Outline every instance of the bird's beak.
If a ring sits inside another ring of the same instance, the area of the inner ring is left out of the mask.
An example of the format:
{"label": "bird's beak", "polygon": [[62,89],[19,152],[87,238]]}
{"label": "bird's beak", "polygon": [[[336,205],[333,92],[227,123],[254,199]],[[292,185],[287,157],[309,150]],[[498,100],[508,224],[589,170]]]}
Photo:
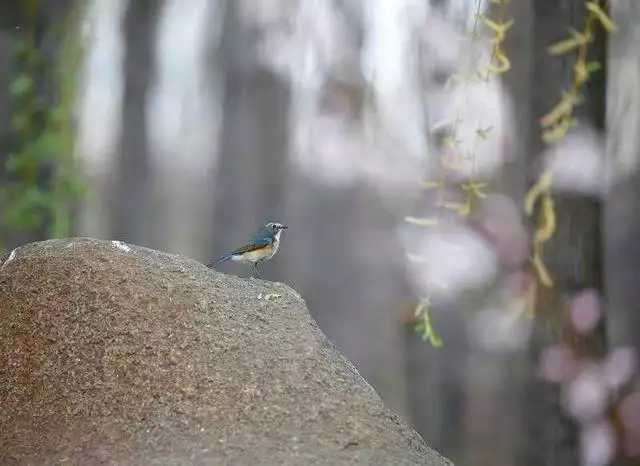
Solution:
{"label": "bird's beak", "polygon": [[287,229],[288,227],[289,226],[283,225],[281,225],[280,229]]}

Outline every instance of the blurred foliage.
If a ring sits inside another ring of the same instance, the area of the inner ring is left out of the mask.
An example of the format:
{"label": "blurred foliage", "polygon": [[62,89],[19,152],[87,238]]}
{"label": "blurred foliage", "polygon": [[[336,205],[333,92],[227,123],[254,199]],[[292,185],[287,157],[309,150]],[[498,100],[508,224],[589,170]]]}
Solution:
{"label": "blurred foliage", "polygon": [[[491,52],[489,61],[482,68],[479,59],[471,62],[470,69],[463,69],[451,76],[445,86],[460,85],[464,88],[471,82],[485,82],[510,70],[511,66],[510,61],[502,46],[508,31],[515,21],[507,19],[507,6],[511,0],[491,0],[497,7],[497,18],[490,18],[480,12],[481,2],[477,3],[474,25],[468,39],[473,42],[478,41],[481,36],[479,26],[484,25],[493,34],[490,40]],[[470,180],[459,184],[458,189],[464,194],[464,201],[451,202],[446,200],[446,191],[449,186],[444,178],[436,181],[424,180],[421,187],[426,190],[437,190],[437,211],[435,216],[429,218],[405,217],[405,221],[413,225],[424,227],[438,226],[441,209],[447,209],[455,212],[461,217],[466,218],[486,195],[487,184],[473,179],[476,175],[475,168]],[[443,157],[441,164],[443,171],[461,171],[461,164],[475,159],[478,145],[489,138],[492,128],[479,125],[475,132],[473,144],[474,149],[468,153],[460,146],[463,141],[459,140],[457,133],[461,121],[459,113],[453,121],[442,121],[437,123],[430,129],[434,133],[444,127],[449,127],[449,133],[442,142]],[[422,335],[423,340],[428,340],[434,348],[442,346],[442,341],[432,323],[430,304],[430,296],[422,296],[413,314],[416,320],[414,329]],[[408,254],[408,260],[416,262],[423,259],[413,254]]]}
{"label": "blurred foliage", "polygon": [[608,34],[616,32],[616,27],[596,1],[591,1],[586,3],[587,15],[582,31],[571,29],[569,37],[549,47],[549,53],[553,55],[560,55],[577,50],[577,57],[573,69],[570,90],[562,92],[562,99],[549,113],[541,118],[540,123],[543,129],[542,137],[545,142],[550,143],[556,142],[563,138],[571,127],[575,126],[577,121],[573,116],[573,108],[583,100],[580,91],[591,75],[603,66],[597,61],[588,61],[588,52],[589,46],[595,38],[595,29],[599,23]]}
{"label": "blurred foliage", "polygon": [[71,231],[71,211],[74,201],[83,194],[83,184],[73,156],[75,131],[72,114],[77,86],[77,79],[82,50],[77,26],[80,8],[75,6],[65,14],[63,20],[48,27],[45,38],[55,45],[54,51],[46,50],[37,32],[35,2],[29,2],[27,10],[28,21],[12,44],[13,61],[18,64],[18,70],[14,75],[10,86],[12,143],[4,162],[4,185],[0,187],[0,203],[2,207],[0,241],[6,240],[7,233],[44,229],[48,237],[67,237]]}
{"label": "blurred foliage", "polygon": [[[615,32],[616,27],[597,1],[588,1],[585,6],[587,15],[582,31],[572,29],[568,38],[550,47],[548,52],[557,56],[577,49],[578,56],[574,65],[570,90],[562,92],[562,99],[558,105],[540,120],[543,131],[542,138],[545,143],[559,142],[577,122],[573,115],[573,108],[582,101],[580,90],[592,74],[601,68],[601,63],[588,61],[588,48],[595,38],[595,29],[599,24],[609,33]],[[528,192],[525,201],[525,214],[530,217],[538,212],[538,221],[533,243],[532,264],[542,285],[550,287],[554,284],[553,278],[542,260],[544,243],[550,240],[556,229],[555,203],[552,197],[553,174],[546,171]],[[491,59],[481,72],[475,63],[470,70],[463,70],[451,77],[448,84],[455,83],[465,85],[472,80],[486,80],[509,71],[511,67],[510,60],[501,46],[514,22],[508,19],[507,6],[511,0],[491,0],[496,7],[496,18],[488,18],[477,11],[474,27],[469,38],[474,41],[480,37],[479,24],[483,24],[493,33]],[[486,184],[473,180],[459,186],[467,198],[464,202],[449,202],[445,200],[447,185],[444,180],[423,182],[423,189],[438,190],[438,211],[435,216],[429,218],[405,217],[408,223],[423,227],[438,226],[441,207],[454,211],[465,218],[485,195]],[[455,171],[462,161],[474,158],[474,154],[461,154],[459,148],[461,141],[457,138],[456,129],[460,122],[458,117],[454,121],[438,122],[431,131],[447,126],[451,128],[442,145],[445,152],[442,168]],[[414,328],[436,347],[443,344],[433,327],[430,316],[430,296],[423,296],[415,310],[416,323]],[[485,140],[490,136],[491,128],[478,127],[475,142]],[[423,259],[410,254],[409,260],[418,261]],[[535,296],[531,296],[528,302],[535,307]]]}
{"label": "blurred foliage", "polygon": [[430,302],[428,298],[423,298],[417,307],[415,312],[415,316],[420,319],[418,323],[414,327],[417,332],[421,334],[423,340],[428,341],[432,344],[432,346],[437,348],[442,346],[442,340],[433,327],[431,321],[431,315],[429,311]]}

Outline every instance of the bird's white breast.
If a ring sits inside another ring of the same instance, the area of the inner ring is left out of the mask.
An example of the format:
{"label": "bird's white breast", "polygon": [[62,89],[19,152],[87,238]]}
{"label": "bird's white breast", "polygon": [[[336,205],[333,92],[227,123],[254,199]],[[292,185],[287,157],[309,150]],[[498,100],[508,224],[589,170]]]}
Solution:
{"label": "bird's white breast", "polygon": [[280,237],[282,233],[282,231],[279,231],[275,234],[274,239],[274,240],[272,248],[273,252],[271,253],[270,257],[272,256],[278,251],[280,242]]}

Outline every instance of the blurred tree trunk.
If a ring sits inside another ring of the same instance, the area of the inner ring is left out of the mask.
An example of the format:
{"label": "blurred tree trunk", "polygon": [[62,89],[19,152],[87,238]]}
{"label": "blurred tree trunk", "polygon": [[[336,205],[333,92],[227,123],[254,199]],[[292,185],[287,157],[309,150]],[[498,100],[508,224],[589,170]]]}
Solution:
{"label": "blurred tree trunk", "polygon": [[292,285],[301,293],[318,324],[375,389],[389,406],[410,421],[406,399],[407,381],[405,372],[402,316],[411,293],[405,275],[402,252],[397,240],[396,227],[400,221],[397,213],[387,212],[373,193],[366,186],[334,187],[324,185],[316,179],[311,179],[299,173],[292,173],[289,181],[287,201],[288,222],[293,226],[287,239],[285,256],[287,277],[291,277]]}
{"label": "blurred tree trunk", "polygon": [[[580,464],[580,451],[577,425],[561,410],[559,387],[541,380],[536,369],[540,351],[547,346],[561,342],[567,343],[574,351],[578,359],[602,357],[606,350],[604,317],[593,332],[585,336],[579,335],[572,327],[568,317],[568,301],[587,288],[602,293],[601,208],[599,199],[585,195],[554,193],[558,221],[557,230],[546,249],[544,259],[556,283],[555,288],[546,288],[540,284],[536,308],[536,326],[530,347],[531,363],[530,379],[525,396],[524,428],[525,432],[521,455],[516,464],[536,466],[567,466]],[[544,148],[540,135],[539,119],[548,112],[559,102],[561,90],[569,88],[575,55],[550,56],[548,47],[568,35],[570,28],[581,29],[584,23],[586,0],[537,0],[532,3],[533,32],[532,71],[534,85],[530,97],[531,113],[528,143],[530,157],[529,184],[535,183],[543,167],[540,155]],[[602,132],[604,128],[604,109],[605,69],[593,76],[583,90],[587,101],[573,112],[582,123]],[[605,61],[605,35],[599,33],[590,48],[590,60]]]}
{"label": "blurred tree trunk", "polygon": [[[491,350],[476,344],[471,344],[465,359],[460,358],[463,374],[463,387],[458,389],[460,427],[463,456],[461,462],[479,466],[506,465],[520,465],[519,446],[523,440],[529,441],[528,433],[523,435],[523,414],[527,411],[526,388],[537,368],[529,359],[526,348],[513,348],[507,351]],[[511,159],[503,168],[500,179],[496,183],[496,191],[503,193],[516,202],[520,206],[528,187],[531,134],[536,135],[538,131],[536,116],[532,114],[531,97],[535,82],[533,71],[534,64],[531,55],[535,43],[533,13],[533,3],[539,0],[518,0],[506,5],[507,18],[514,21],[514,26],[508,30],[503,47],[511,63],[511,69],[501,76],[502,81],[512,100],[514,113],[513,132],[505,143]],[[488,13],[493,18],[500,18],[502,6],[494,3]],[[477,302],[466,311],[466,320],[473,319],[478,311]],[[493,427],[487,430],[488,423]]]}
{"label": "blurred tree trunk", "polygon": [[[288,169],[288,114],[291,90],[286,82],[259,62],[256,35],[240,18],[238,2],[230,0],[226,3],[221,42],[221,65],[223,78],[222,108],[223,116],[217,177],[215,185],[215,210],[214,219],[216,231],[225,233],[214,238],[214,251],[221,253],[241,246],[258,227],[269,221],[277,219],[286,224],[288,220],[283,217],[283,199]],[[282,275],[279,260],[263,263],[262,275],[272,280]],[[247,266],[232,271],[245,276],[252,274],[251,267]],[[225,271],[231,272],[234,264]]]}
{"label": "blurred tree trunk", "polygon": [[[214,250],[219,254],[240,245],[261,224],[275,218],[290,226],[283,236],[283,245],[278,255],[262,267],[264,278],[285,280],[302,294],[323,331],[333,340],[391,406],[403,411],[404,385],[401,352],[400,325],[396,317],[398,304],[406,298],[406,282],[397,278],[402,272],[394,229],[395,222],[367,190],[361,187],[336,188],[324,185],[314,175],[304,176],[289,156],[289,125],[291,90],[287,82],[258,61],[255,38],[261,36],[240,20],[238,2],[227,0],[222,39],[222,69],[225,76],[221,149],[215,191],[215,230]],[[251,273],[250,267],[230,264],[219,269],[245,276]]]}
{"label": "blurred tree trunk", "polygon": [[[405,327],[407,389],[412,425],[428,441],[431,446],[447,456],[456,464],[484,464],[478,456],[474,456],[478,451],[467,449],[472,440],[464,432],[464,424],[476,418],[469,410],[469,404],[479,401],[479,391],[465,380],[469,369],[467,363],[474,349],[465,338],[460,337],[465,333],[467,320],[472,316],[471,312],[476,310],[461,306],[448,305],[434,310],[434,319],[436,328],[444,343],[443,347],[436,350],[417,333],[412,326]],[[483,431],[496,438],[501,431],[501,427],[493,424],[493,429]],[[481,417],[486,426],[488,415]],[[485,460],[489,461],[496,456],[491,455]]]}
{"label": "blurred tree trunk", "polygon": [[154,44],[159,13],[163,3],[159,0],[130,0],[123,20],[122,33],[125,39],[126,49],[124,59],[124,85],[122,111],[122,132],[121,136],[117,178],[118,188],[114,195],[115,204],[110,211],[115,216],[111,223],[113,230],[109,236],[116,238],[124,238],[133,243],[154,247],[157,243],[154,237],[153,221],[155,214],[151,198],[152,170],[149,159],[149,145],[146,113],[150,90],[154,73]]}

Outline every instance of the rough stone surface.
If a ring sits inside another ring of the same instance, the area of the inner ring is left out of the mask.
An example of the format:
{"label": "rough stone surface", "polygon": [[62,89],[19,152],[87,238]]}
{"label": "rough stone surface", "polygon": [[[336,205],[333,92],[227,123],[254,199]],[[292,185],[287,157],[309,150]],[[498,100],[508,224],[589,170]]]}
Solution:
{"label": "rough stone surface", "polygon": [[0,464],[237,465],[446,465],[451,463],[426,446],[423,440],[394,414],[386,409],[371,387],[325,337],[310,316],[301,297],[285,285],[255,280],[245,280],[212,271],[198,262],[144,248],[114,242],[77,238],[33,243],[3,255],[0,268]]}

